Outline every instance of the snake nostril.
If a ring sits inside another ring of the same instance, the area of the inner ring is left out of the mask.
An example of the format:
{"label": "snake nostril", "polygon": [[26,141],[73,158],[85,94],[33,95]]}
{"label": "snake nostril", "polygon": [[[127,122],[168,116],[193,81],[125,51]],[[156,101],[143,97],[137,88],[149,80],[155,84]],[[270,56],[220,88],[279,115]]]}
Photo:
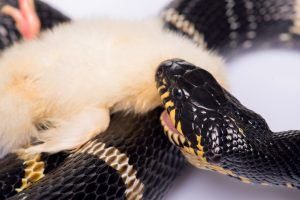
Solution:
{"label": "snake nostril", "polygon": [[161,78],[163,75],[163,67],[160,65],[157,70],[156,73],[156,78]]}
{"label": "snake nostril", "polygon": [[173,63],[172,60],[167,60],[165,61],[164,61],[160,64],[158,68],[157,67],[156,76],[157,78],[161,78],[164,74],[164,72],[165,74],[167,70],[168,72],[168,69],[172,67]]}
{"label": "snake nostril", "polygon": [[175,58],[174,59],[170,59],[165,61],[160,64],[157,70],[156,74],[156,78],[160,79],[164,76],[168,76],[170,78],[178,78],[183,75],[188,71],[195,68],[195,66],[181,59]]}

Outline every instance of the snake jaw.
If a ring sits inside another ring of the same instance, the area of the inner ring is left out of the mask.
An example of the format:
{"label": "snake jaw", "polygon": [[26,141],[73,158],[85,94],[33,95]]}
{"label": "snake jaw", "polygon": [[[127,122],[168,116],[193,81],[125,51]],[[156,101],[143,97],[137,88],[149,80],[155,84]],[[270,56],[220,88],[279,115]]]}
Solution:
{"label": "snake jaw", "polygon": [[[211,74],[205,70],[183,60],[175,59],[163,62],[159,67],[156,74],[156,79],[158,90],[164,106],[167,112],[164,112],[161,117],[161,122],[164,127],[165,133],[171,142],[178,146],[183,153],[197,158],[198,162],[206,161],[214,163],[218,163],[220,161],[223,150],[223,141],[221,135],[223,134],[220,129],[219,124],[223,119],[218,112],[219,108],[228,101],[224,96],[224,91]],[[215,121],[215,117],[220,117],[220,121]]]}
{"label": "snake jaw", "polygon": [[171,142],[177,146],[182,148],[182,147],[186,146],[188,142],[187,141],[184,135],[176,129],[174,124],[173,124],[171,119],[167,111],[164,111],[161,115],[160,120],[162,125],[164,129],[164,132]]}

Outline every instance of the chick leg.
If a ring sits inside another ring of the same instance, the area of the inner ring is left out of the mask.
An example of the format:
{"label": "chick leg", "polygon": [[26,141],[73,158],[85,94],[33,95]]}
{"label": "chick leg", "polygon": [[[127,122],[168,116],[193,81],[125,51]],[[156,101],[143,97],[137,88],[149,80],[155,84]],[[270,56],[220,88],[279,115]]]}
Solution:
{"label": "chick leg", "polygon": [[99,133],[104,131],[108,128],[110,117],[109,110],[104,108],[87,108],[82,111],[68,120],[61,123],[59,127],[47,130],[39,135],[41,135],[39,139],[44,142],[44,143],[30,147],[24,150],[24,153],[30,155],[43,152],[49,153],[53,153],[65,150],[75,149],[88,141]]}
{"label": "chick leg", "polygon": [[37,14],[35,10],[34,0],[19,0],[19,9],[16,8],[9,5],[5,5],[2,9],[1,11],[5,14],[10,16],[15,20],[17,28],[23,37],[28,40],[36,38],[39,35],[40,31],[41,23]]}

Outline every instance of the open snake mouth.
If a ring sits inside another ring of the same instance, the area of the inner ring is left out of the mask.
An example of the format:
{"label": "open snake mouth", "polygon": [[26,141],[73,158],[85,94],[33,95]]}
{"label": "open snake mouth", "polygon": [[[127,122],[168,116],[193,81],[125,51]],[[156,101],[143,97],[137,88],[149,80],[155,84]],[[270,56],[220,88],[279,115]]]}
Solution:
{"label": "open snake mouth", "polygon": [[181,147],[185,146],[185,144],[187,141],[182,133],[181,133],[176,129],[174,124],[173,124],[171,119],[167,111],[165,111],[161,114],[160,121],[161,119],[161,123],[164,129],[164,132],[168,137],[171,142],[177,146]]}

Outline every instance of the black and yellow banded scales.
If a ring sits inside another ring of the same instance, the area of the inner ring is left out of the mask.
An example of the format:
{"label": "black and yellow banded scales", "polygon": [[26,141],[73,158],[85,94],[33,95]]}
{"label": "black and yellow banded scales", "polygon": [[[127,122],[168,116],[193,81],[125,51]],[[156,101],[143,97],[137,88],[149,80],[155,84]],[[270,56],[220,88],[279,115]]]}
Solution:
{"label": "black and yellow banded scales", "polygon": [[[158,109],[146,116],[125,116],[121,112],[112,116],[112,122],[107,132],[94,139],[72,154],[43,155],[37,162],[32,161],[29,167],[28,162],[23,165],[23,161],[16,157],[10,157],[0,162],[0,166],[6,166],[4,162],[8,163],[14,161],[14,166],[8,165],[6,169],[0,170],[1,174],[0,179],[0,199],[5,199],[10,196],[15,195],[9,199],[133,199],[161,199],[184,164],[184,160],[175,146],[168,142],[163,133],[163,130],[159,122],[159,114],[163,111]],[[35,184],[24,173],[28,168],[41,162],[43,159],[45,177]],[[25,181],[31,185],[28,189],[16,194],[22,186]],[[123,125],[118,126],[119,122]]]}
{"label": "black and yellow banded scales", "polygon": [[[171,69],[158,80],[158,89],[166,109],[179,134],[173,134],[174,129],[165,128],[171,141],[177,145],[186,156],[190,163],[198,167],[213,170],[239,179],[247,183],[259,183],[265,185],[279,185],[300,188],[300,182],[300,131],[289,131],[277,133],[271,132],[264,119],[254,112],[247,109],[235,98],[218,84],[212,76],[204,71],[189,72],[195,70],[193,64],[179,60],[175,60],[161,64],[165,70],[167,65],[175,65],[176,70]],[[259,48],[285,48],[298,50],[300,43],[300,0],[224,0],[216,1],[194,0],[180,0],[172,2],[166,9],[162,16],[167,28],[179,32],[192,40],[197,44],[218,52],[228,60],[234,58],[243,53]],[[183,99],[176,100],[176,95]],[[175,87],[175,94],[172,87]]]}
{"label": "black and yellow banded scales", "polygon": [[[43,200],[48,199],[130,199],[134,200],[143,199],[161,199],[168,189],[173,181],[185,164],[184,159],[180,154],[179,150],[169,142],[163,133],[163,129],[159,121],[159,116],[163,109],[159,108],[143,116],[138,116],[130,114],[120,113],[114,114],[109,128],[105,134],[95,138],[85,145],[73,152],[68,152],[51,155],[39,155],[29,158],[23,159],[15,154],[11,154],[0,161],[0,199],[39,199]],[[52,28],[55,24],[70,21],[70,19],[41,1],[36,1],[36,6],[37,12],[41,20],[43,29]],[[20,35],[17,30],[12,19],[6,16],[0,15],[0,29],[6,31],[0,31],[0,48],[4,49],[20,39]],[[3,5],[6,3],[17,6],[17,0],[2,1]]]}
{"label": "black and yellow banded scales", "polygon": [[[272,133],[263,119],[255,113],[247,109],[229,93],[225,90],[205,71],[197,71],[193,65],[180,59],[162,63],[161,68],[177,65],[175,73],[179,73],[172,86],[170,80],[174,74],[160,79],[158,89],[168,114],[162,115],[161,119],[169,116],[169,122],[162,122],[175,125],[172,129],[164,124],[167,137],[163,136],[163,130],[159,119],[163,109],[159,108],[143,116],[134,116],[130,114],[118,113],[114,115],[107,133],[92,140],[81,148],[73,152],[50,155],[40,155],[25,161],[15,155],[11,155],[0,161],[0,199],[89,199],[161,199],[184,164],[180,151],[185,155],[188,161],[199,168],[213,170],[237,178],[246,183],[259,183],[265,185],[280,185],[300,188],[300,164],[299,153],[300,135],[298,131]],[[298,48],[300,28],[300,0],[174,0],[161,14],[166,28],[181,33],[199,45],[205,46],[210,50],[214,50],[232,60],[237,53],[261,47],[279,47]],[[41,2],[36,0],[37,9],[43,28],[50,28],[58,22],[68,22],[70,19]],[[10,18],[0,15],[0,26],[6,31],[0,31],[0,48],[3,49],[18,40],[20,36]],[[7,0],[0,3],[17,5],[16,0]],[[190,74],[181,79],[180,73]],[[190,94],[189,103],[183,101]],[[174,84],[178,84],[174,91]],[[198,92],[193,93],[195,88]]]}
{"label": "black and yellow banded scales", "polygon": [[290,187],[300,188],[300,159],[299,155],[300,149],[300,131],[272,132],[263,118],[259,115],[243,106],[239,101],[223,88],[218,83],[210,73],[183,60],[174,59],[163,62],[160,66],[156,75],[157,85],[167,112],[162,114],[161,119],[166,134],[169,138],[181,151],[192,165],[202,169],[212,170],[238,179],[246,183],[257,183],[265,185],[278,185]]}

